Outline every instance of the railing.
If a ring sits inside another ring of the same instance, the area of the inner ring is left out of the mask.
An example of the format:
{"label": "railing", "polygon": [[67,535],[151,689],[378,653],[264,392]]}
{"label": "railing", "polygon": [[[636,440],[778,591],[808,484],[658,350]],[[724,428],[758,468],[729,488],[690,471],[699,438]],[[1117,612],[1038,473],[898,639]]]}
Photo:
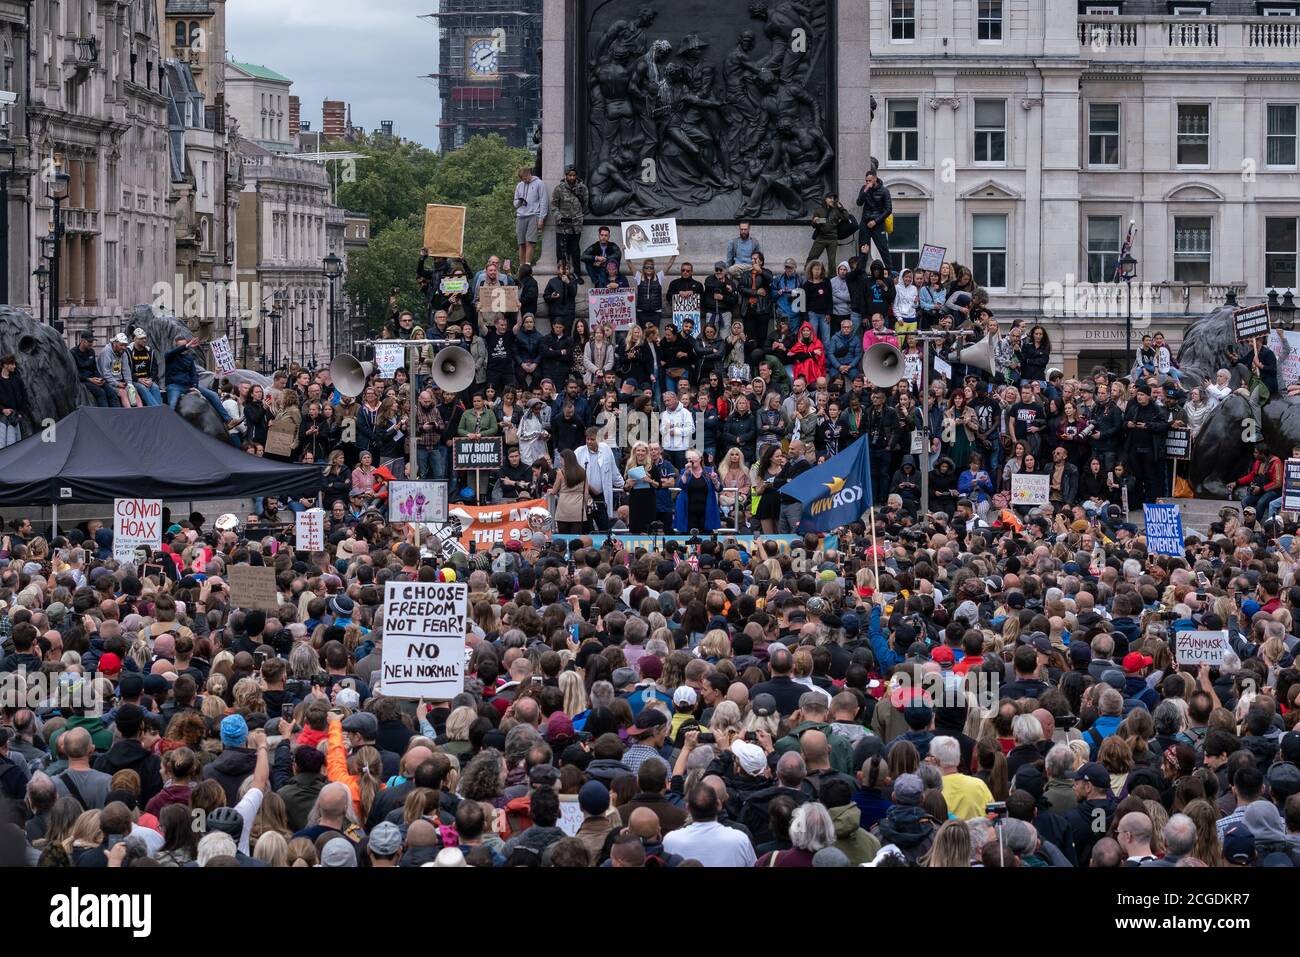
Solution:
{"label": "railing", "polygon": [[1289,18],[1265,17],[1079,17],[1076,34],[1084,51],[1097,58],[1113,52],[1117,59],[1175,59],[1191,49],[1209,54],[1221,52],[1224,57],[1249,51],[1300,51],[1300,22],[1286,22]]}

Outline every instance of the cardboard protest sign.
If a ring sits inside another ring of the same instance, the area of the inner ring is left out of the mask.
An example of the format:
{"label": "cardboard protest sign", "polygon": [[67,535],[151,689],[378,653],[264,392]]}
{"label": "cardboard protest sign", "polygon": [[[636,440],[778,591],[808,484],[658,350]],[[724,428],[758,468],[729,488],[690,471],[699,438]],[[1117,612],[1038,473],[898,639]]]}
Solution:
{"label": "cardboard protest sign", "polygon": [[1050,498],[1050,475],[1016,473],[1012,478],[1011,501],[1012,506],[1032,506],[1049,504]]}
{"label": "cardboard protest sign", "polygon": [[376,343],[374,347],[374,357],[375,367],[381,378],[392,379],[398,369],[404,364],[405,350],[400,343]]}
{"label": "cardboard protest sign", "polygon": [[295,548],[300,551],[322,551],[325,547],[325,510],[317,508],[296,512],[295,533]]}
{"label": "cardboard protest sign", "polygon": [[468,606],[468,584],[458,582],[390,582],[385,583],[381,688],[384,696],[449,700],[464,689],[465,639]]}
{"label": "cardboard protest sign", "polygon": [[1214,667],[1222,665],[1226,654],[1232,652],[1227,631],[1183,631],[1176,634],[1174,639],[1177,663],[1182,664],[1194,665],[1207,664]]}
{"label": "cardboard protest sign", "polygon": [[483,470],[498,469],[503,465],[503,439],[499,436],[479,439],[455,438],[453,445],[453,470],[468,470],[479,469]]}
{"label": "cardboard protest sign", "polygon": [[1185,429],[1169,428],[1166,433],[1166,453],[1169,458],[1184,460],[1189,459],[1191,455],[1191,430]]}
{"label": "cardboard protest sign", "polygon": [[946,252],[946,247],[924,244],[915,269],[936,272],[940,271]]}
{"label": "cardboard protest sign", "polygon": [[389,483],[389,522],[443,523],[447,521],[448,495],[448,483],[427,481],[394,481]]}
{"label": "cardboard protest sign", "polygon": [[464,277],[455,277],[449,276],[442,279],[440,285],[440,291],[446,295],[458,294],[462,295],[469,291],[469,280]]}
{"label": "cardboard protest sign", "polygon": [[254,566],[238,564],[231,564],[226,567],[225,578],[230,590],[232,603],[237,607],[247,609],[259,609],[271,613],[277,612],[280,604],[275,569],[269,566]]}
{"label": "cardboard protest sign", "polygon": [[615,332],[625,331],[635,324],[635,291],[629,288],[621,287],[615,289],[593,289],[588,292],[589,320],[592,327],[602,324],[608,324]]}
{"label": "cardboard protest sign", "polygon": [[1182,556],[1184,552],[1184,535],[1179,504],[1143,504],[1145,533],[1148,553],[1175,556]]}
{"label": "cardboard protest sign", "polygon": [[459,257],[463,250],[466,207],[429,204],[426,207],[423,240],[423,244],[431,257]]}
{"label": "cardboard protest sign", "polygon": [[670,257],[678,254],[678,245],[677,224],[675,218],[622,221],[620,227],[624,247],[623,254],[625,259],[636,260],[658,257]]}
{"label": "cardboard protest sign", "polygon": [[476,306],[480,312],[505,313],[517,312],[520,308],[519,299],[520,287],[511,285],[490,285],[485,283],[477,288]]}
{"label": "cardboard protest sign", "polygon": [[236,364],[228,336],[222,336],[212,340],[209,344],[212,351],[214,368],[218,375],[227,375],[236,371]]}
{"label": "cardboard protest sign", "polygon": [[1270,328],[1270,319],[1267,302],[1244,307],[1234,310],[1233,317],[1234,327],[1237,340],[1241,343],[1260,335],[1267,335]]}
{"label": "cardboard protest sign", "polygon": [[269,428],[264,450],[267,455],[280,456],[286,457],[291,456],[297,441],[297,430],[290,419],[273,423]]}
{"label": "cardboard protest sign", "polygon": [[113,558],[119,562],[134,562],[137,547],[146,547],[150,552],[161,547],[162,503],[160,499],[129,498],[114,498]]}

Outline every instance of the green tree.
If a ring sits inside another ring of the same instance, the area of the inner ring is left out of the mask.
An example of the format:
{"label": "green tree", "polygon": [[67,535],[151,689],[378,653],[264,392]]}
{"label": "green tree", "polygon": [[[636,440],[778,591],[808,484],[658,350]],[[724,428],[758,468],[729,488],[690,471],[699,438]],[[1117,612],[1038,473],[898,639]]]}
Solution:
{"label": "green tree", "polygon": [[367,247],[351,256],[345,286],[350,299],[359,305],[366,318],[366,328],[357,330],[359,336],[377,333],[388,316],[390,296],[396,288],[399,308],[415,310],[422,301],[415,275],[416,258],[410,251],[421,247],[423,227],[422,221],[410,216],[402,220],[391,222],[382,233],[373,233]]}

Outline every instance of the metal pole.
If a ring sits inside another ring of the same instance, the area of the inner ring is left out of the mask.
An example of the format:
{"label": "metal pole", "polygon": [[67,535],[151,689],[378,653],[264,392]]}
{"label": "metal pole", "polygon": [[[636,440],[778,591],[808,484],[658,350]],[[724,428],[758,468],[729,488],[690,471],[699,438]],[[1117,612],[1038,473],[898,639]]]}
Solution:
{"label": "metal pole", "polygon": [[919,521],[924,522],[928,514],[929,476],[930,470],[930,430],[928,389],[929,383],[929,340],[921,336],[921,407],[923,420],[922,427],[923,448],[921,461],[918,465],[921,477],[921,498],[918,510]]}
{"label": "metal pole", "polygon": [[1133,357],[1131,340],[1132,328],[1131,305],[1131,277],[1125,277],[1126,287],[1126,348],[1125,369],[1120,370],[1123,374],[1127,374],[1126,370],[1131,368],[1133,363]]}
{"label": "metal pole", "polygon": [[51,514],[52,528],[52,537],[58,537],[58,502],[53,502],[51,506],[52,516]]}
{"label": "metal pole", "polygon": [[9,294],[9,203],[8,188],[11,171],[3,169],[0,173],[0,304],[8,305],[10,301]]}
{"label": "metal pole", "polygon": [[[409,479],[415,481],[419,479],[418,470],[418,442],[416,416],[416,411],[418,407],[418,396],[414,392],[414,384],[412,380],[412,387],[407,391],[410,398],[408,402],[409,464]],[[418,361],[417,356],[418,346],[410,346],[407,351],[408,369],[414,370]],[[334,294],[331,283],[331,299]]]}
{"label": "metal pole", "polygon": [[53,256],[51,264],[50,289],[50,324],[57,331],[61,332],[61,322],[59,314],[59,303],[61,260],[61,240],[62,236],[60,199],[56,197],[52,199],[54,220],[53,230],[55,239]]}
{"label": "metal pole", "polygon": [[329,284],[329,306],[328,329],[329,344],[328,355],[331,359],[336,352],[335,327],[335,280],[330,277]]}

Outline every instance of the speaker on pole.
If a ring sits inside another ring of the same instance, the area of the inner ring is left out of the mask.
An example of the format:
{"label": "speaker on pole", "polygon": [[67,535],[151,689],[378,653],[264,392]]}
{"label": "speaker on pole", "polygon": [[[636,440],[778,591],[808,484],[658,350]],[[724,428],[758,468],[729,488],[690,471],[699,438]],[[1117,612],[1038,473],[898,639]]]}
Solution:
{"label": "speaker on pole", "polygon": [[865,378],[872,386],[885,389],[891,388],[903,378],[905,370],[902,354],[899,348],[889,343],[879,342],[868,349],[862,360],[862,367]]}
{"label": "speaker on pole", "polygon": [[347,397],[355,397],[363,391],[367,380],[374,370],[374,364],[368,361],[363,362],[348,354],[341,354],[333,359],[330,365],[330,373],[331,379],[340,394]]}
{"label": "speaker on pole", "polygon": [[992,338],[987,336],[980,341],[957,352],[955,357],[959,363],[981,369],[992,376],[995,370],[995,363]]}
{"label": "speaker on pole", "polygon": [[458,393],[468,388],[474,382],[475,368],[472,355],[465,349],[454,346],[448,346],[438,351],[433,357],[432,380],[437,387],[447,392]]}

